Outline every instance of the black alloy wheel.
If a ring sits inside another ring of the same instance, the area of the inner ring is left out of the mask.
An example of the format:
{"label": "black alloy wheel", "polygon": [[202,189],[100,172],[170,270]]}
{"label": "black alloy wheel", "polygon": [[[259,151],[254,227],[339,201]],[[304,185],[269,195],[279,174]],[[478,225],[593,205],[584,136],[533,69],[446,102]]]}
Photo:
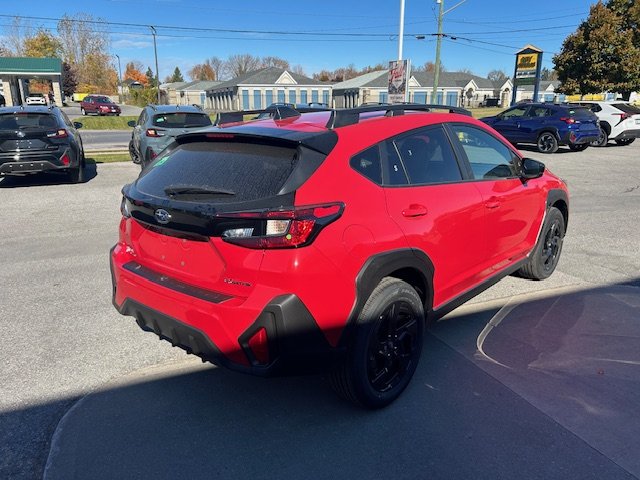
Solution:
{"label": "black alloy wheel", "polygon": [[544,225],[536,246],[529,256],[528,262],[517,272],[523,277],[535,280],[542,280],[548,278],[554,271],[559,261],[565,234],[565,220],[560,210],[555,207],[550,207],[546,216]]}
{"label": "black alloy wheel", "polygon": [[396,399],[408,385],[416,369],[421,353],[425,327],[425,317],[423,303],[415,289],[402,280],[385,276],[373,291],[359,315],[347,356],[343,364],[331,374],[331,383],[337,394],[359,406],[370,408],[381,408],[388,405]]}
{"label": "black alloy wheel", "polygon": [[598,138],[597,140],[590,142],[591,146],[602,147],[606,146],[608,142],[608,134],[606,130],[601,126],[599,129],[599,133]]}
{"label": "black alloy wheel", "polygon": [[539,152],[547,154],[555,153],[558,149],[558,140],[552,132],[544,132],[539,135],[537,143],[537,148]]}

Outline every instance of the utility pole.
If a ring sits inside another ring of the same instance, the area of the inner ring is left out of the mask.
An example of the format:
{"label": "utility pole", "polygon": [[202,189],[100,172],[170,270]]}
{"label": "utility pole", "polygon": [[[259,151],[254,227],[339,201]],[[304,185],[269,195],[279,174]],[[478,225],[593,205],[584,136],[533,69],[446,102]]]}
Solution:
{"label": "utility pole", "polygon": [[434,81],[432,94],[431,103],[436,103],[440,69],[441,42],[442,40],[442,28],[444,12],[444,0],[436,0],[437,3],[439,3],[438,26],[436,49],[435,65],[434,72]]}
{"label": "utility pole", "polygon": [[158,59],[157,52],[156,37],[157,33],[155,28],[153,27],[155,26],[150,26],[151,31],[152,31],[154,47],[155,62],[156,72],[156,82],[157,96],[157,100],[158,106],[161,102],[160,99],[159,78]]}
{"label": "utility pole", "polygon": [[400,22],[398,42],[398,61],[402,60],[403,54],[403,48],[404,26],[405,0],[400,0]]}
{"label": "utility pole", "polygon": [[123,104],[122,103],[122,96],[123,92],[122,81],[121,64],[119,55],[115,54],[116,59],[117,57],[118,63],[118,69],[119,77],[118,75],[119,91],[118,90],[119,97],[119,103]]}

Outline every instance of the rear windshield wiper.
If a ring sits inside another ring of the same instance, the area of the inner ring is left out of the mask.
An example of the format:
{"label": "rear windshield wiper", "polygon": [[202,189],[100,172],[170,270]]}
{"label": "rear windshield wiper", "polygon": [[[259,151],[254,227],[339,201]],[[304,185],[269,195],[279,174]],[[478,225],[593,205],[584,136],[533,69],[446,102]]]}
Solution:
{"label": "rear windshield wiper", "polygon": [[164,192],[169,196],[186,195],[235,195],[235,192],[225,189],[216,189],[185,185],[172,185],[164,188]]}

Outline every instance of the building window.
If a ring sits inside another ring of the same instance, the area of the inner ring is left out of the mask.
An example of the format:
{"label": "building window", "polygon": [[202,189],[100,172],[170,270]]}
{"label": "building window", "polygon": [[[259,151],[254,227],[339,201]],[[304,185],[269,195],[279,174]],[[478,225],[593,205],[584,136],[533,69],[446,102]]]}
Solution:
{"label": "building window", "polygon": [[457,106],[458,104],[458,96],[457,92],[448,92],[446,96],[446,105],[451,106]]}
{"label": "building window", "polygon": [[273,91],[271,90],[267,90],[265,93],[265,97],[266,101],[265,102],[265,106],[267,107],[273,103]]}
{"label": "building window", "polygon": [[243,89],[242,92],[242,106],[243,110],[249,110],[249,90]]}
{"label": "building window", "polygon": [[382,103],[387,103],[388,101],[388,92],[384,91],[386,92],[380,92],[379,95],[379,102]]}
{"label": "building window", "polygon": [[259,90],[254,90],[254,109],[260,109],[262,108],[261,95],[261,91]]}
{"label": "building window", "polygon": [[319,91],[317,90],[312,90],[311,95],[311,102],[314,103],[318,103],[319,101]]}
{"label": "building window", "polygon": [[308,102],[307,90],[306,89],[300,91],[300,103],[305,104],[309,103]]}
{"label": "building window", "polygon": [[296,91],[292,89],[293,90],[289,90],[289,103],[295,104],[296,102]]}
{"label": "building window", "polygon": [[329,105],[330,101],[330,91],[328,90],[323,90],[323,103],[327,105]]}
{"label": "building window", "polygon": [[285,103],[285,91],[283,90],[278,90],[277,93],[277,102],[280,103]]}
{"label": "building window", "polygon": [[414,95],[414,101],[415,103],[426,104],[426,92],[415,92]]}

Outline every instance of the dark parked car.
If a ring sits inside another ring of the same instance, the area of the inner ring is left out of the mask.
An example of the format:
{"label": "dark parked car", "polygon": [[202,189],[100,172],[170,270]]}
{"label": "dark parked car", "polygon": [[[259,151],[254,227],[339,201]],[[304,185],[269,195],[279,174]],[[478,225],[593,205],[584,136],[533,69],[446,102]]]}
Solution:
{"label": "dark parked car", "polygon": [[24,175],[42,172],[66,172],[74,183],[84,181],[84,152],[81,138],[77,130],[83,126],[80,122],[73,122],[57,107],[24,106],[22,107],[8,107],[0,108],[0,176],[11,175]]}
{"label": "dark parked car", "polygon": [[132,137],[128,147],[133,162],[145,166],[156,158],[159,153],[170,145],[176,136],[182,134],[190,132],[196,129],[212,125],[210,117],[198,106],[190,105],[181,106],[171,105],[148,105],[142,111],[137,121],[131,121],[127,124],[133,128]]}
{"label": "dark parked car", "polygon": [[568,145],[571,150],[578,151],[586,149],[592,141],[597,140],[600,133],[597,116],[587,108],[541,103],[532,103],[528,104],[519,104],[495,116],[479,119],[494,128],[508,140],[515,145],[519,143],[528,144],[535,144],[541,153],[555,153],[560,145]]}
{"label": "dark parked car", "polygon": [[101,115],[114,115],[119,116],[121,113],[121,108],[108,97],[103,95],[88,95],[81,101],[81,111],[82,115],[94,114]]}
{"label": "dark parked car", "polygon": [[236,115],[220,114],[221,126],[183,134],[123,190],[119,239],[111,254],[114,305],[121,314],[136,317],[139,327],[207,360],[242,372],[265,376],[322,369],[330,371],[334,388],[344,398],[373,409],[392,403],[409,383],[420,358],[427,321],[437,319],[512,272],[540,281],[553,273],[559,259],[569,214],[567,186],[536,160],[525,158],[493,130],[458,108],[427,105],[382,105],[303,113],[282,105],[268,118],[238,124]]}

